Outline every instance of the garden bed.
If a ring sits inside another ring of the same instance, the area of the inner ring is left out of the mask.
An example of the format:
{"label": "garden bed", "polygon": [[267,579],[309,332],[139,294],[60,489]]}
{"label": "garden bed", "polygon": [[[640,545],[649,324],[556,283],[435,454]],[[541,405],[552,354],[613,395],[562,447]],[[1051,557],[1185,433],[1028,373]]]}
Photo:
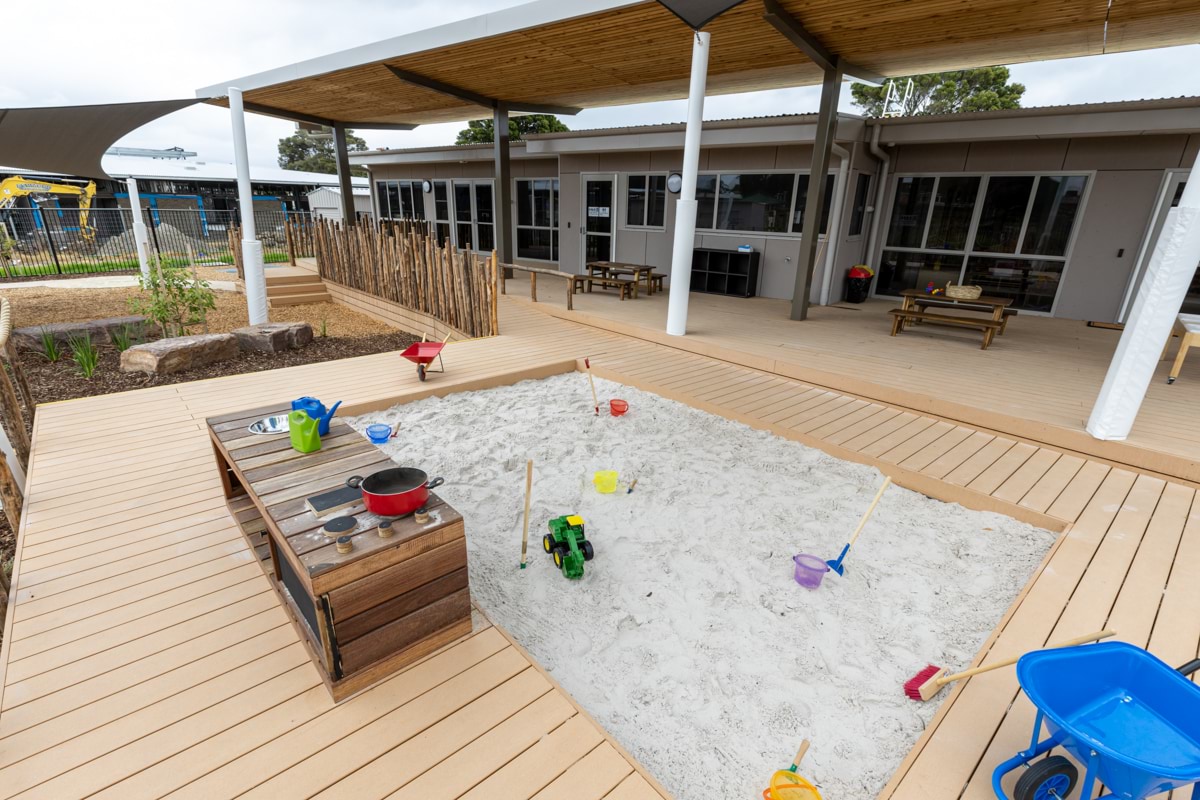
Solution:
{"label": "garden bed", "polygon": [[[472,596],[680,800],[759,797],[773,770],[786,765],[803,737],[814,743],[801,772],[818,783],[828,799],[875,797],[936,712],[938,702],[916,703],[903,696],[902,684],[929,662],[952,668],[967,666],[1056,539],[1054,534],[997,514],[972,511],[896,487],[889,489],[849,559],[845,577],[828,575],[817,592],[796,586],[791,557],[800,552],[835,557],[883,479],[877,471],[626,386],[597,380],[601,398],[623,397],[632,407],[625,417],[594,416],[586,377],[575,373],[496,389],[423,400],[350,420],[357,429],[377,420],[401,425],[398,436],[382,447],[396,461],[447,478],[438,492],[466,516]],[[596,553],[580,581],[567,581],[540,547],[549,518],[581,514]],[[526,458],[535,459],[529,569],[518,570]],[[596,470],[618,470],[623,484],[639,479],[633,493],[598,494],[591,484]]]}

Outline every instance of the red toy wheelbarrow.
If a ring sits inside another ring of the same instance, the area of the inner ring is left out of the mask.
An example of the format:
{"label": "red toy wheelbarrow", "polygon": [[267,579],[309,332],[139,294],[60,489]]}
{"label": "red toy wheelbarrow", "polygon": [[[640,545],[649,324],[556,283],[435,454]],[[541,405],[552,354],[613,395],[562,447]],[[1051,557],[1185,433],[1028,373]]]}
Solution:
{"label": "red toy wheelbarrow", "polygon": [[[427,334],[423,335],[422,342],[414,343],[401,353],[401,356],[411,361],[417,365],[417,373],[420,381],[426,381],[428,373],[433,372],[444,373],[444,364],[441,357],[441,353],[451,334],[440,342],[432,342],[426,341]],[[439,366],[437,370],[428,368],[436,358]]]}

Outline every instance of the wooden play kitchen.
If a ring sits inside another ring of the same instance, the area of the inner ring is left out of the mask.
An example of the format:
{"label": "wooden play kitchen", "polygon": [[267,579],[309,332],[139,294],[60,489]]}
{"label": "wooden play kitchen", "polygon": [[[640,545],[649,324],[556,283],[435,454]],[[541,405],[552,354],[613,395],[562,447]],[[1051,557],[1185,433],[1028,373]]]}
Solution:
{"label": "wooden play kitchen", "polygon": [[248,427],[259,419],[287,414],[292,409],[283,404],[209,418],[207,422],[228,505],[249,543],[259,552],[265,572],[305,643],[334,700],[338,702],[472,631],[465,531],[462,516],[435,494],[428,493],[422,508],[405,517],[382,517],[365,509],[362,489],[346,486],[352,476],[367,476],[397,466],[363,436],[338,419],[332,419],[317,451],[303,454],[294,449],[287,432],[265,435],[251,433]]}

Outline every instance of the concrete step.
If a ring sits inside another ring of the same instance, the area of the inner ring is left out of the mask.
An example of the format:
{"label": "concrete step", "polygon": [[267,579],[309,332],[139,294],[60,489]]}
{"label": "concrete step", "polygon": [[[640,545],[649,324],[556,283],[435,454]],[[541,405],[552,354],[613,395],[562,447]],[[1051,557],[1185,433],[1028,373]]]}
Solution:
{"label": "concrete step", "polygon": [[310,293],[279,296],[273,296],[268,298],[269,306],[274,307],[312,303],[331,302],[331,296],[326,292],[323,291]]}

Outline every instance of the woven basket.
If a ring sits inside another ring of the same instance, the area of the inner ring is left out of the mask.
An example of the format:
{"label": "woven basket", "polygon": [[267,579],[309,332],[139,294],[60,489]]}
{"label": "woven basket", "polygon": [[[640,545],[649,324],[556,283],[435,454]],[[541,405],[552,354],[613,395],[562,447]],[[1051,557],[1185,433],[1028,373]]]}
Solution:
{"label": "woven basket", "polygon": [[948,282],[945,290],[945,294],[948,298],[960,300],[973,300],[977,299],[981,296],[983,291],[982,287],[977,285],[971,286],[955,285],[951,282]]}

